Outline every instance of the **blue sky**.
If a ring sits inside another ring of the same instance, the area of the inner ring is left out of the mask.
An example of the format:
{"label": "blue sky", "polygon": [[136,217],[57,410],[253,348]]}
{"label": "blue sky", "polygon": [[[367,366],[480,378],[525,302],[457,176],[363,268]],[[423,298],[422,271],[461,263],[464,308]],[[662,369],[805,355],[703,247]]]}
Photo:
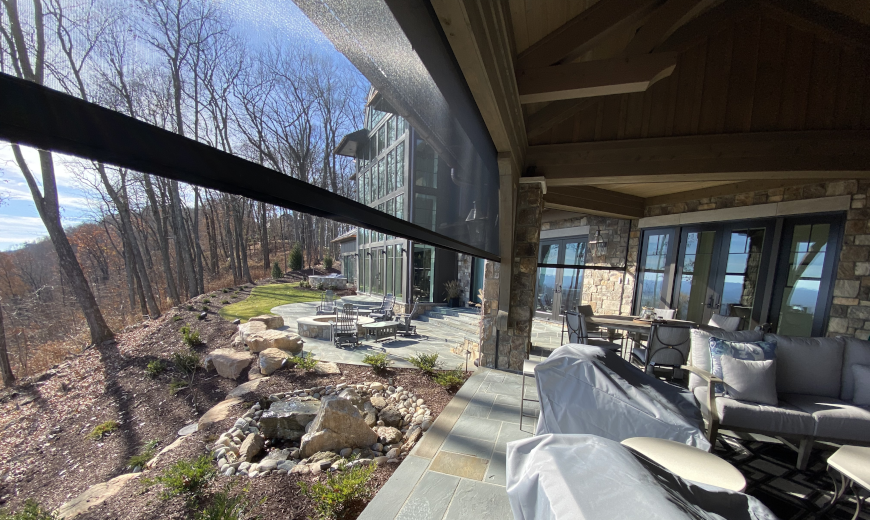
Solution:
{"label": "blue sky", "polygon": [[[251,42],[265,41],[273,35],[296,40],[338,54],[329,41],[307,18],[291,0],[227,0],[222,5],[237,21],[239,29],[248,35]],[[48,235],[36,210],[27,185],[16,163],[10,146],[0,141],[0,195],[6,201],[0,208],[0,252],[20,247],[23,243],[35,241]],[[75,176],[71,158],[55,155],[56,174],[63,224],[68,226],[94,219],[96,206],[87,200],[96,197]],[[40,169],[36,151],[24,148],[25,157],[38,180]]]}

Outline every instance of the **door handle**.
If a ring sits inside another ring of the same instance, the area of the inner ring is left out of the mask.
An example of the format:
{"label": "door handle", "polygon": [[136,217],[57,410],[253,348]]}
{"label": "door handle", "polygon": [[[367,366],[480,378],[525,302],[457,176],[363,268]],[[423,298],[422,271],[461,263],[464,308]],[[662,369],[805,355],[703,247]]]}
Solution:
{"label": "door handle", "polygon": [[716,302],[713,308],[716,310],[719,310],[720,308],[721,297],[717,295]]}
{"label": "door handle", "polygon": [[707,309],[708,308],[713,308],[713,304],[714,298],[711,294],[706,304]]}

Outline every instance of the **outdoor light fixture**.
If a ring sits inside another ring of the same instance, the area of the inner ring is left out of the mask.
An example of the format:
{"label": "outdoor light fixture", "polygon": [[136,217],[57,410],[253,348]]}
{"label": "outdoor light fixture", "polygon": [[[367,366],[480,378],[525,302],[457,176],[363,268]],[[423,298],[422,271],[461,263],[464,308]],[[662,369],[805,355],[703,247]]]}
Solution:
{"label": "outdoor light fixture", "polygon": [[469,242],[472,244],[482,244],[485,233],[486,217],[479,217],[476,207],[476,201],[472,201],[472,207],[465,220],[469,237]]}
{"label": "outdoor light fixture", "polygon": [[607,243],[601,238],[600,226],[597,230],[595,235],[592,240],[588,242],[588,246],[593,255],[598,256],[604,256],[607,251]]}

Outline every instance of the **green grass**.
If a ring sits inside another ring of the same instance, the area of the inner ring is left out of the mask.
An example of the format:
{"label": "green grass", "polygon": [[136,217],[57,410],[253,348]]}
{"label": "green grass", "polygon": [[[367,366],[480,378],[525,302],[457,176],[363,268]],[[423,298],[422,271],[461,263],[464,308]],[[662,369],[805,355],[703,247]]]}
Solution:
{"label": "green grass", "polygon": [[0,509],[0,520],[56,520],[57,517],[48,509],[43,509],[41,505],[32,499],[27,499],[23,508],[16,513],[8,513],[4,510]]}
{"label": "green grass", "polygon": [[254,287],[247,299],[224,307],[218,311],[221,317],[230,321],[237,319],[245,322],[252,317],[264,314],[269,314],[272,308],[284,304],[297,303],[320,300],[320,293],[304,290],[290,284],[274,284]]}

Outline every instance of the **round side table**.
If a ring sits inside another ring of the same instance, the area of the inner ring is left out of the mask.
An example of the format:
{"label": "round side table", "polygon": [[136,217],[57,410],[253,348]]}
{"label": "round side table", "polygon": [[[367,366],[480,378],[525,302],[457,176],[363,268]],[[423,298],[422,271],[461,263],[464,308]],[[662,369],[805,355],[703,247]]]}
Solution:
{"label": "round side table", "polygon": [[743,475],[731,464],[712,454],[700,449],[688,445],[665,439],[642,437],[636,437],[623,440],[622,444],[642,454],[682,478],[693,481],[715,486],[734,491],[743,492],[746,487],[746,481]]}

